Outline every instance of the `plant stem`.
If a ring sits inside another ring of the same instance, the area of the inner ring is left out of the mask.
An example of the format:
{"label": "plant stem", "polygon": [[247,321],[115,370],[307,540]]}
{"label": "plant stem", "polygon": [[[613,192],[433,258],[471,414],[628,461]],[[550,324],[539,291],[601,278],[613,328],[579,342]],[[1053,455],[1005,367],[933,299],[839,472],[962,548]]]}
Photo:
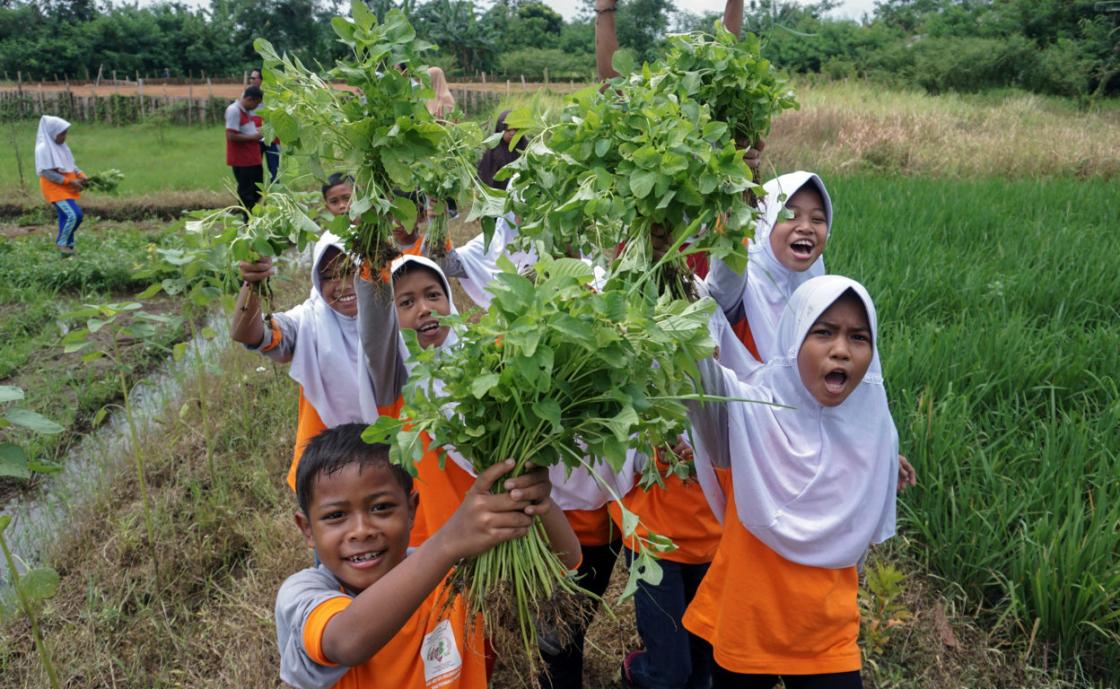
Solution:
{"label": "plant stem", "polygon": [[31,603],[26,597],[19,585],[20,576],[12,554],[2,534],[0,534],[0,544],[11,578],[11,586],[15,591],[22,609],[29,621],[34,642],[42,665],[47,674],[52,689],[60,689],[60,685],[50,654],[40,630],[38,618]]}
{"label": "plant stem", "polygon": [[113,338],[113,355],[112,359],[116,367],[123,397],[127,423],[129,428],[131,449],[141,494],[144,513],[145,527],[152,555],[152,560],[156,573],[156,579],[159,580],[159,562],[156,551],[156,542],[154,528],[152,521],[152,512],[144,468],[144,463],[139,444],[139,436],[134,417],[129,387],[120,358],[119,345],[115,332]]}

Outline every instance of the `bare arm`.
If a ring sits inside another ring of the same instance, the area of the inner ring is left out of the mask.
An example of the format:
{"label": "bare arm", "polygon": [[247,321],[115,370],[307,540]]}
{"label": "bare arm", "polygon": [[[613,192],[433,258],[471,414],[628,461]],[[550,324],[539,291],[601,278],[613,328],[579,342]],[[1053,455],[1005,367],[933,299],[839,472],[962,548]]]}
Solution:
{"label": "bare arm", "polygon": [[743,0],[727,0],[723,20],[723,26],[737,37],[741,36],[744,8]]}
{"label": "bare arm", "polygon": [[330,620],[323,633],[322,648],[325,655],[334,662],[350,666],[361,665],[380,650],[403,626],[459,559],[479,554],[501,543],[527,534],[534,516],[545,507],[513,499],[510,493],[490,494],[491,485],[514,466],[510,461],[492,466],[480,475],[451,519],[427,541],[374,584],[358,595],[348,607]]}
{"label": "bare arm", "polygon": [[618,48],[616,29],[616,0],[596,0],[595,37],[595,49],[597,70],[601,80],[606,80],[620,75],[614,69],[612,63],[613,56]]}

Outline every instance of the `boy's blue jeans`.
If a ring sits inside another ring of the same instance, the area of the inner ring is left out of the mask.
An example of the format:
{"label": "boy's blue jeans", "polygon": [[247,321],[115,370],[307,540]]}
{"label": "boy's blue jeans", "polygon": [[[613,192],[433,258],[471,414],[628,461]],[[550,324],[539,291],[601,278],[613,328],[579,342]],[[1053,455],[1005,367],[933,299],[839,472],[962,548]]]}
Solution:
{"label": "boy's blue jeans", "polygon": [[[663,575],[661,583],[655,587],[640,581],[635,598],[636,627],[645,647],[644,651],[635,656],[630,666],[630,676],[634,683],[646,689],[708,689],[711,684],[712,650],[707,642],[687,631],[680,622],[710,564],[683,564],[661,559]],[[626,550],[628,565],[633,557],[631,550]]]}

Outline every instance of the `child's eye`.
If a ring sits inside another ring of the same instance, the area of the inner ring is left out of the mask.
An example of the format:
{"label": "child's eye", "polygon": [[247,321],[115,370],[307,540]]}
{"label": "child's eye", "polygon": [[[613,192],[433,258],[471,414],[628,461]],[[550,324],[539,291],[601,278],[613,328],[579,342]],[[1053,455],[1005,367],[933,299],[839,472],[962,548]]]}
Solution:
{"label": "child's eye", "polygon": [[861,333],[853,334],[852,338],[857,341],[862,342],[869,342],[870,338],[867,334]]}
{"label": "child's eye", "polygon": [[372,504],[369,511],[376,512],[382,512],[389,511],[396,507],[396,504],[392,502],[384,502]]}
{"label": "child's eye", "polygon": [[818,336],[822,336],[826,337],[830,335],[831,331],[827,328],[819,327],[812,330],[812,334]]}
{"label": "child's eye", "polygon": [[343,512],[339,511],[334,511],[321,516],[322,521],[337,521],[345,516]]}
{"label": "child's eye", "polygon": [[398,308],[406,309],[410,307],[412,303],[410,299],[403,299],[398,302]]}

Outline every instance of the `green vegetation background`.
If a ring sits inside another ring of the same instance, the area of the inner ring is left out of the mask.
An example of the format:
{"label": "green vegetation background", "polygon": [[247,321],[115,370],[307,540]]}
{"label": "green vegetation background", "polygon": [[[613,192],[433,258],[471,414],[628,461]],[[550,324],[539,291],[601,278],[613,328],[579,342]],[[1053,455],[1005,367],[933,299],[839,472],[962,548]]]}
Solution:
{"label": "green vegetation background", "polygon": [[[822,74],[831,78],[862,77],[939,92],[1012,87],[1091,100],[1120,92],[1120,53],[1116,49],[1120,16],[1111,3],[1094,0],[883,0],[861,21],[832,18],[836,0],[822,0],[801,4],[786,0],[747,2],[745,29],[767,36],[765,52],[777,65],[794,73]],[[34,79],[90,79],[100,71],[143,76],[238,75],[258,63],[251,46],[254,37],[265,36],[279,50],[294,53],[309,63],[331,64],[340,47],[333,39],[328,17],[348,11],[341,0],[214,0],[201,10],[174,3],[147,6],[99,5],[93,0],[15,0],[0,7],[0,70],[15,80],[17,70]],[[482,72],[503,77],[538,79],[546,74],[559,79],[587,79],[593,71],[593,0],[584,0],[584,10],[570,22],[540,0],[498,0],[489,6],[464,0],[367,0],[379,16],[392,7],[404,7],[420,36],[441,46],[434,60],[454,76],[474,77]],[[620,46],[644,59],[655,55],[666,32],[708,27],[717,16],[678,11],[670,0],[619,0],[618,31]]]}

